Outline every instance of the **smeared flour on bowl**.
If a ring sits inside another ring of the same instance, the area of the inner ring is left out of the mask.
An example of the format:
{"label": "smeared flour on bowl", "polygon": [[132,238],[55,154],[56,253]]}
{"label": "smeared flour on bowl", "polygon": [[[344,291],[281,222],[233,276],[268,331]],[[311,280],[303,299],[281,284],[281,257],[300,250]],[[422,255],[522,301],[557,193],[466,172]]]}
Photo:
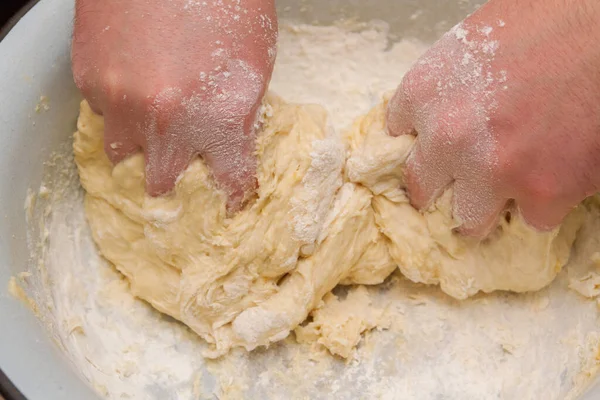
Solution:
{"label": "smeared flour on bowl", "polygon": [[[591,201],[592,214],[576,242],[572,261],[549,288],[527,295],[501,293],[482,295],[460,302],[443,294],[438,288],[414,284],[396,274],[378,287],[337,288],[327,302],[359,301],[366,309],[356,309],[335,319],[344,324],[366,323],[355,328],[367,331],[349,363],[328,354],[319,344],[297,344],[293,337],[266,350],[237,351],[212,362],[201,357],[207,345],[183,325],[163,315],[130,294],[126,280],[98,255],[85,219],[81,191],[69,144],[48,163],[46,177],[39,191],[28,196],[30,236],[33,254],[31,274],[20,278],[28,286],[48,329],[83,377],[101,394],[108,398],[162,399],[215,398],[322,398],[445,399],[486,398],[555,399],[575,395],[597,371],[600,337],[597,303],[569,289],[569,285],[592,298],[598,294],[596,288],[599,241],[592,233],[600,231],[600,207]],[[271,88],[289,102],[318,103],[328,108],[333,128],[339,131],[380,101],[383,93],[394,88],[415,59],[427,48],[425,44],[408,39],[389,44],[385,24],[353,24],[325,27],[282,24],[279,53]],[[320,325],[319,329],[336,330],[336,326]],[[367,316],[378,316],[371,322]]]}

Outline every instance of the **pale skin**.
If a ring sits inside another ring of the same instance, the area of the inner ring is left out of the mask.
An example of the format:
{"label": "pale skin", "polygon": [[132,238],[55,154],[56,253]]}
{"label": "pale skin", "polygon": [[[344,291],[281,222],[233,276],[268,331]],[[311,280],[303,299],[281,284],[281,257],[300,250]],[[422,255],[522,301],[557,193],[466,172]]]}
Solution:
{"label": "pale skin", "polygon": [[177,178],[194,156],[201,155],[211,168],[215,180],[228,196],[228,207],[234,211],[242,207],[245,197],[256,188],[254,146],[256,130],[256,115],[270,79],[276,54],[277,22],[273,0],[214,0],[200,1],[178,0],[77,0],[71,59],[75,81],[94,110],[105,117],[105,151],[112,162],[117,163],[136,151],[143,150],[146,160],[146,189],[149,194],[155,196],[167,193],[172,189]]}
{"label": "pale skin", "polygon": [[[445,35],[424,57],[442,61],[443,68],[436,69],[429,64],[417,65],[405,76],[388,109],[388,128],[391,135],[417,134],[417,142],[409,160],[407,171],[409,195],[414,206],[425,209],[448,187],[454,188],[454,216],[463,221],[461,232],[482,237],[495,227],[499,214],[512,201],[530,224],[541,230],[551,229],[559,224],[568,212],[585,198],[598,191],[600,184],[600,28],[600,3],[594,0],[573,1],[561,0],[492,0],[463,22],[466,40],[460,41],[456,34]],[[490,72],[492,83],[480,85],[473,79],[465,85],[457,84],[439,96],[436,90],[437,81],[460,81],[465,51],[482,60],[484,77]],[[477,49],[477,44],[497,42],[493,57],[480,50],[476,55],[466,42]],[[436,79],[423,79],[432,74]]]}
{"label": "pale skin", "polygon": [[[543,231],[557,226],[571,209],[600,188],[600,23],[600,3],[596,0],[492,0],[464,21],[460,29],[446,35],[406,75],[388,106],[387,122],[389,135],[415,134],[417,139],[407,165],[408,193],[415,208],[427,209],[446,188],[454,188],[454,215],[461,223],[461,233],[484,238],[495,226],[505,207],[517,207],[528,223]],[[247,195],[255,189],[256,160],[253,154],[257,111],[272,74],[277,28],[274,0],[211,0],[203,1],[165,0],[78,0],[73,45],[73,66],[75,81],[95,111],[105,116],[105,152],[114,163],[141,149],[146,154],[147,190],[152,196],[170,192],[176,179],[196,154],[204,157],[218,185],[228,194],[230,211],[240,210]],[[212,76],[211,90],[203,89]],[[247,12],[235,12],[236,5]]]}

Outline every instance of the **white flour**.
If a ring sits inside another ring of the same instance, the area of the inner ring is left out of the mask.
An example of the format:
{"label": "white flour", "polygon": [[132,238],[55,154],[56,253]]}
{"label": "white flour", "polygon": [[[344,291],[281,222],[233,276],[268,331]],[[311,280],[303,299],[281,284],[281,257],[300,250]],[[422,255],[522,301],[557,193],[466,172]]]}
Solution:
{"label": "white flour", "polygon": [[[30,197],[32,250],[38,256],[31,267],[32,277],[22,276],[24,281],[36,286],[42,280],[47,290],[37,291],[36,301],[53,335],[84,378],[106,398],[161,399],[267,398],[412,399],[560,399],[587,381],[596,370],[599,339],[596,302],[587,300],[568,289],[568,271],[562,273],[551,287],[535,294],[519,295],[502,293],[483,295],[461,302],[448,298],[436,288],[412,284],[397,275],[383,285],[369,288],[374,308],[387,310],[391,329],[367,334],[359,346],[355,360],[347,364],[326,354],[315,354],[292,340],[248,354],[239,350],[217,361],[205,361],[201,355],[207,346],[187,328],[130,295],[127,282],[98,255],[85,220],[77,174],[71,156],[57,157],[49,168],[39,198]],[[424,45],[408,39],[389,47],[384,27],[332,27],[282,26],[279,56],[271,88],[291,102],[317,102],[326,106],[337,130],[378,102],[382,93],[395,87],[413,60],[425,49]],[[600,246],[592,233],[600,231],[600,219],[589,220],[577,245],[571,269],[583,275]],[[339,288],[335,291],[343,298],[347,289]]]}
{"label": "white flour", "polygon": [[404,74],[416,60],[428,47],[417,40],[403,40],[391,46],[387,39],[387,26],[383,23],[375,25],[370,23],[367,30],[365,25],[351,24],[337,26],[319,27],[304,25],[284,25],[280,28],[279,47],[276,66],[271,83],[271,89],[291,103],[311,103],[323,105],[328,112],[331,124],[339,131],[352,123],[355,118],[367,112],[380,101],[382,94],[396,88]]}
{"label": "white flour", "polygon": [[292,201],[294,217],[293,222],[295,239],[305,243],[301,250],[302,255],[312,254],[313,244],[319,235],[322,223],[329,211],[331,200],[335,198],[335,194],[342,184],[342,179],[339,173],[343,166],[345,160],[344,149],[339,139],[334,137],[334,133],[330,133],[325,139],[312,142],[311,165],[302,180],[305,190],[303,198],[293,197]]}

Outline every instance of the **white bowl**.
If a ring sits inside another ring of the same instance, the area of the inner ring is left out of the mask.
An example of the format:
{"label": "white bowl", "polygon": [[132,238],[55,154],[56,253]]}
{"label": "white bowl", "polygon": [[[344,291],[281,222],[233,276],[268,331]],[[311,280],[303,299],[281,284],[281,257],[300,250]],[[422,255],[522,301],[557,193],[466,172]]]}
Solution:
{"label": "white bowl", "polygon": [[[31,8],[0,42],[0,193],[0,297],[0,368],[7,376],[0,375],[1,392],[9,399],[21,399],[19,391],[28,399],[93,399],[99,397],[79,376],[67,359],[50,339],[34,314],[20,302],[9,295],[5,289],[11,277],[26,269],[30,261],[26,237],[26,219],[24,205],[28,188],[39,186],[42,176],[43,164],[52,150],[69,139],[69,133],[74,131],[80,95],[73,83],[70,68],[70,43],[73,13],[73,0],[44,0],[30,4]],[[310,22],[329,23],[343,15],[348,16],[359,15],[363,20],[382,19],[390,23],[394,34],[414,36],[427,40],[433,39],[467,14],[474,6],[474,2],[455,0],[398,0],[360,1],[342,0],[297,2],[277,0],[280,16]],[[35,112],[41,96],[47,96],[50,108],[44,112]],[[600,386],[596,385],[583,399],[600,399]],[[421,9],[421,15],[417,23],[409,17]]]}

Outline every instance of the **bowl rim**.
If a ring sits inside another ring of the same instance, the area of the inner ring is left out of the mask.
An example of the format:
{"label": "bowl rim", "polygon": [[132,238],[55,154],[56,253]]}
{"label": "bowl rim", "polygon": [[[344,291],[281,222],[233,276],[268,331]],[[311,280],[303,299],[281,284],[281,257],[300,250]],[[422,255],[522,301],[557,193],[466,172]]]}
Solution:
{"label": "bowl rim", "polygon": [[36,4],[41,0],[29,0],[11,17],[8,20],[4,25],[0,27],[0,41],[2,41],[25,14]]}
{"label": "bowl rim", "polygon": [[3,372],[0,368],[0,398],[2,397],[6,400],[27,400],[25,396],[18,389]]}
{"label": "bowl rim", "polygon": [[[6,400],[27,400],[26,398],[0,368],[0,395]],[[41,0],[29,0],[26,4],[19,9],[0,29],[0,41],[2,41],[26,13]]]}

